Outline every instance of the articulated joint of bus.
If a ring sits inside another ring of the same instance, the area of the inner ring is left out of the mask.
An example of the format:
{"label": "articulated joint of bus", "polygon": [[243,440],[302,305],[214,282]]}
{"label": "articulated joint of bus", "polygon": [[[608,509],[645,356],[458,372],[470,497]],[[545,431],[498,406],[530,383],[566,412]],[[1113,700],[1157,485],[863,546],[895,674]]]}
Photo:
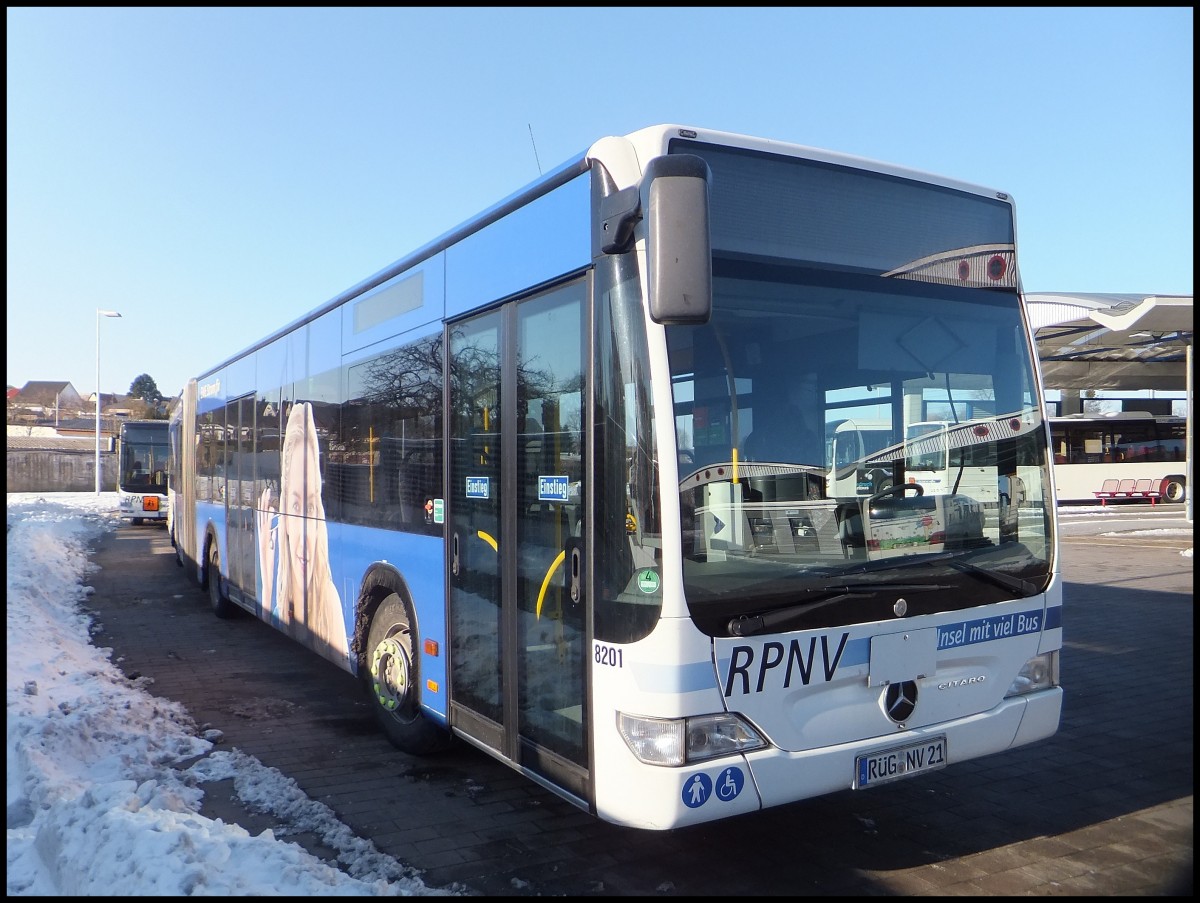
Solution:
{"label": "articulated joint of bus", "polygon": [[642,763],[670,767],[679,767],[728,755],[744,753],[765,748],[769,745],[765,738],[748,722],[738,714],[729,712],[677,718],[659,718],[633,715],[617,712],[618,732],[635,757]]}

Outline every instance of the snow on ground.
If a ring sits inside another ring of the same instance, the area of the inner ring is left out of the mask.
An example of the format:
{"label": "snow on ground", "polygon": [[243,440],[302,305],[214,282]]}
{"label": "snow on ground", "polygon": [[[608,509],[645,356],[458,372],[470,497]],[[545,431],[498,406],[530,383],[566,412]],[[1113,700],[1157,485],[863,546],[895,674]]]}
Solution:
{"label": "snow on ground", "polygon": [[[427,888],[415,872],[356,837],[326,806],[307,798],[294,781],[238,751],[216,751],[179,704],[150,695],[141,679],[129,681],[111,661],[111,651],[90,644],[91,618],[81,607],[92,590],[85,582],[96,569],[87,556],[100,535],[117,524],[115,493],[8,493],[7,544],[7,889],[8,895],[454,895],[447,891]],[[268,829],[254,836],[239,826],[201,816],[202,783],[232,777],[237,795],[252,807],[279,817],[292,830],[313,832],[339,854],[336,867]]]}

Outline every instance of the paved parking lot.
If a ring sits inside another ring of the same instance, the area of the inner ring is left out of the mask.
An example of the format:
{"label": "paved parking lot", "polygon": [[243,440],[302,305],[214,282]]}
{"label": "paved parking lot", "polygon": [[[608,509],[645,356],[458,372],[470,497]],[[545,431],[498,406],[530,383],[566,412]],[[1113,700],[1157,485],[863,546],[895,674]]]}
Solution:
{"label": "paved parking lot", "polygon": [[[1193,607],[1191,537],[1154,535],[1139,529],[1064,532],[1065,607],[1062,670],[1066,693],[1061,730],[1048,741],[865,792],[845,792],[725,821],[671,832],[648,832],[611,826],[582,813],[478,751],[463,746],[437,759],[421,759],[398,753],[377,733],[356,681],[251,617],[216,620],[200,590],[184,578],[163,529],[125,526],[104,537],[93,559],[101,566],[90,602],[103,629],[95,638],[125,670],[154,678],[153,691],[186,704],[199,724],[222,730],[224,748],[237,747],[296,780],[309,796],[325,803],[360,836],[420,872],[425,884],[489,895],[1060,895],[1187,894],[1191,893],[1193,836]],[[240,807],[226,786],[208,786],[205,813],[260,831],[273,823]]]}

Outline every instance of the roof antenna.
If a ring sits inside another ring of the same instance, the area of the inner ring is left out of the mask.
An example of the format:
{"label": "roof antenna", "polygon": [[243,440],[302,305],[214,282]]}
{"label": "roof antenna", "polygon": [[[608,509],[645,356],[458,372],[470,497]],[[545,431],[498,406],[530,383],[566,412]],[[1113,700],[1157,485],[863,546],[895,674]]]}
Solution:
{"label": "roof antenna", "polygon": [[533,134],[531,124],[527,124],[528,126],[532,144],[539,172],[540,177],[542,174],[542,170],[536,148],[536,143]]}

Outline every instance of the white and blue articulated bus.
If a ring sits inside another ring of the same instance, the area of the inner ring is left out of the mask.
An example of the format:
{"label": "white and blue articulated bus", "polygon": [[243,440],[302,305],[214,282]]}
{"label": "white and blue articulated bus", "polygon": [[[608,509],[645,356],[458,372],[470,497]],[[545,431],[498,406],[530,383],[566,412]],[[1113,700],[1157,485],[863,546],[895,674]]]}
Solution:
{"label": "white and blue articulated bus", "polygon": [[[667,125],[603,139],[544,177],[190,381],[175,412],[173,543],[220,617],[249,611],[360,678],[383,731],[400,750],[424,756],[466,741],[604,821],[647,829],[675,829],[847,789],[861,791],[1047,738],[1059,728],[1062,595],[1049,447],[1038,368],[1017,269],[1013,200],[1005,193],[861,158],[740,135]],[[906,471],[908,426],[933,422],[990,424],[970,434],[972,477],[929,492]],[[855,422],[886,431],[891,440],[849,441]],[[830,436],[858,458],[837,463],[856,479],[838,480]]]}

